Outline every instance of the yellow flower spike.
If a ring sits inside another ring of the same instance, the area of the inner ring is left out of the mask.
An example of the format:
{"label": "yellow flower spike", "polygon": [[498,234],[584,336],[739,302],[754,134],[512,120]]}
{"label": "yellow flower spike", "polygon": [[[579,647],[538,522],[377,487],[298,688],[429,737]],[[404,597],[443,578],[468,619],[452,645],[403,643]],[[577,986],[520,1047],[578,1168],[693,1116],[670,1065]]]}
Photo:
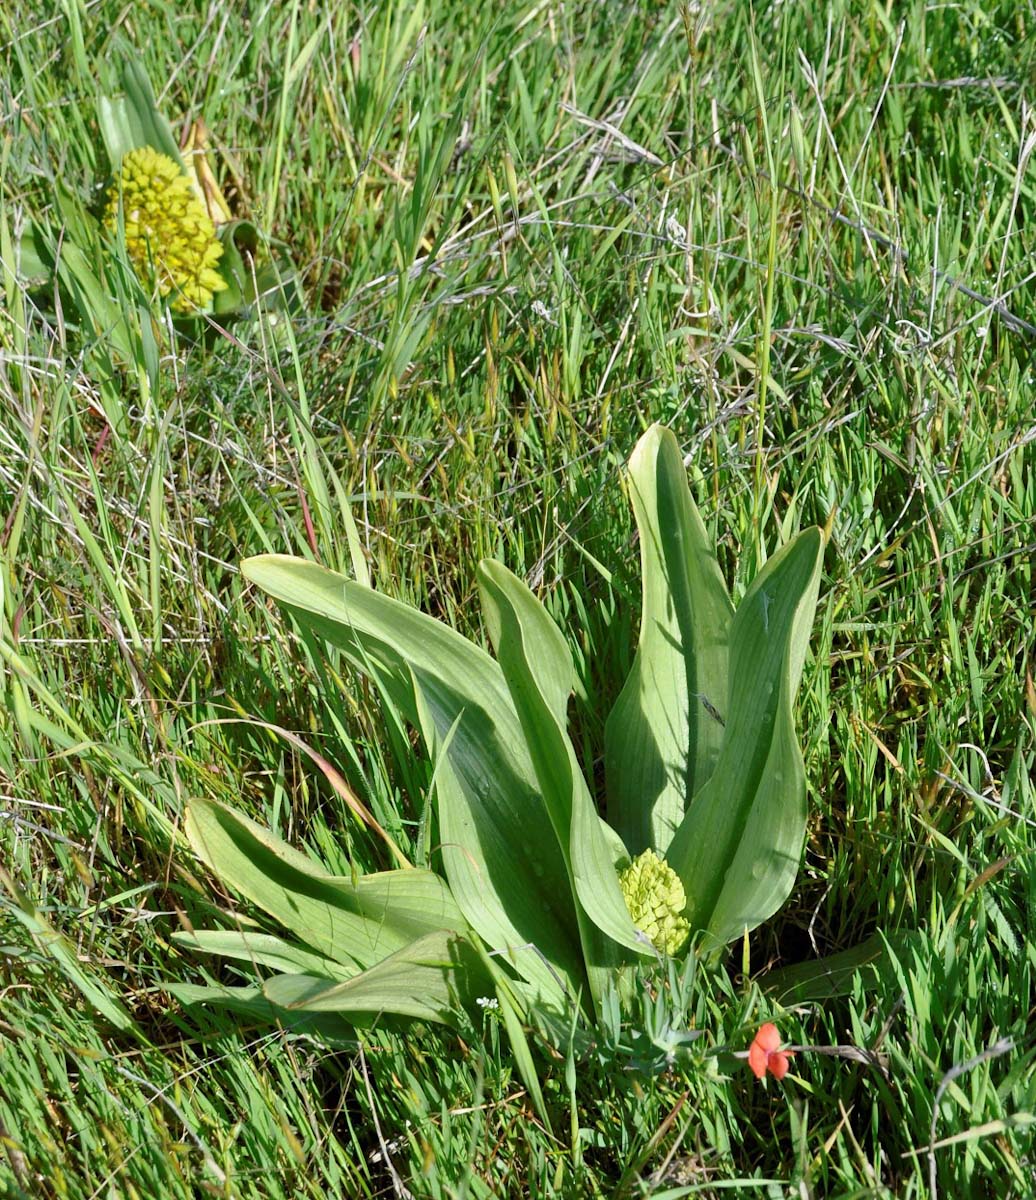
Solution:
{"label": "yellow flower spike", "polygon": [[671,867],[650,848],[639,855],[620,873],[619,880],[622,893],[634,925],[646,935],[658,951],[670,955],[676,955],[687,942],[690,930],[689,924],[682,914],[686,906],[686,895],[681,881]]}
{"label": "yellow flower spike", "polygon": [[207,211],[194,192],[191,181],[175,160],[147,146],[131,151],[122,158],[119,177],[111,191],[106,211],[106,225],[117,232],[121,212],[127,253],[140,278],[153,281],[163,299],[173,293],[172,308],[185,314],[209,307],[214,294],[228,285],[215,269],[224,251]]}

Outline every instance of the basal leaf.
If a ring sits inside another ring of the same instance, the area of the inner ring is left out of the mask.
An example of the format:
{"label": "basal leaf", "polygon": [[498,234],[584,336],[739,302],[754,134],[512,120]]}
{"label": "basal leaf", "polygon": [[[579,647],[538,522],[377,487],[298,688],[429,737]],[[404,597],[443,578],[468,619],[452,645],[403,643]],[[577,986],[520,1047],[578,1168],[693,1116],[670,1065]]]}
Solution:
{"label": "basal leaf", "polygon": [[[53,255],[45,244],[40,229],[33,225],[23,231],[18,242],[18,278],[33,284],[44,282],[52,274],[54,266]],[[13,271],[14,261],[12,257],[5,265]]]}
{"label": "basal leaf", "polygon": [[580,928],[594,998],[599,994],[594,970],[612,968],[625,958],[599,937],[602,932],[615,944],[644,954],[652,952],[634,926],[619,888],[613,840],[607,837],[565,729],[567,701],[573,675],[570,654],[561,634],[529,589],[500,563],[486,560],[479,566],[478,577],[488,624],[532,760],[548,816],[564,852],[583,919]]}
{"label": "basal leaf", "polygon": [[422,937],[348,981],[329,985],[328,980],[307,975],[280,975],[265,982],[263,992],[268,1000],[293,1012],[355,1014],[389,1014],[453,1024],[461,1007],[473,1003],[477,997],[493,995],[493,984],[472,945],[451,930],[440,930]]}
{"label": "basal leaf", "polygon": [[194,851],[224,882],[280,922],[309,947],[352,970],[362,970],[432,930],[446,928],[463,929],[466,923],[443,881],[432,872],[410,869],[359,876],[356,881],[327,874],[311,859],[298,852],[257,823],[212,800],[194,800],[188,810],[184,829]]}
{"label": "basal leaf", "polygon": [[313,1014],[302,1012],[294,1013],[273,1004],[264,996],[260,986],[203,985],[168,983],[162,989],[187,1008],[196,1005],[230,1011],[260,1025],[278,1025],[296,1034],[305,1034],[319,1039],[326,1044],[342,1046],[356,1046],[355,1023],[334,1014]]}
{"label": "basal leaf", "polygon": [[117,171],[124,154],[147,145],[171,158],[183,167],[179,148],[168,123],[157,107],[149,79],[141,63],[135,57],[127,57],[119,76],[124,94],[118,97],[99,96],[97,101],[98,123],[113,172]]}
{"label": "basal leaf", "polygon": [[216,955],[246,962],[254,966],[263,966],[282,973],[301,972],[325,976],[331,979],[346,979],[357,972],[332,959],[312,953],[272,935],[240,930],[197,930],[192,933],[176,932],[171,939],[179,945],[196,952]]}
{"label": "basal leaf", "polygon": [[894,979],[893,965],[896,958],[910,953],[922,940],[924,935],[915,931],[901,931],[887,934],[877,932],[855,947],[824,957],[778,969],[767,974],[759,982],[763,990],[774,997],[785,1007],[807,1003],[822,1003],[852,992],[858,977],[864,988],[869,989]]}
{"label": "basal leaf", "polygon": [[633,856],[648,847],[665,852],[690,802],[714,771],[723,737],[723,711],[727,698],[728,635],[733,609],[706,531],[692,500],[678,443],[670,430],[655,424],[638,442],[629,463],[629,487],[640,538],[643,605],[638,648],[634,664],[606,724],[605,742],[608,818]]}
{"label": "basal leaf", "polygon": [[819,586],[823,541],[819,529],[806,530],[773,557],[755,579],[738,608],[730,630],[730,680],[723,745],[714,772],[689,809],[666,855],[685,885],[691,927],[708,931],[714,944],[723,944],[769,917],[787,899],[799,867],[806,819],[804,772],[793,719],[793,704],[806,652]]}
{"label": "basal leaf", "polygon": [[[343,651],[354,665],[373,677],[407,720],[422,730],[433,756],[448,739],[448,764],[436,764],[443,863],[454,897],[473,928],[494,948],[505,951],[523,977],[546,992],[558,988],[553,975],[578,981],[583,969],[576,915],[563,854],[554,837],[518,720],[499,666],[489,655],[439,621],[308,561],[275,554],[248,559],[242,566],[244,575],[288,608],[299,622]],[[422,697],[423,714],[419,710],[414,681]]]}
{"label": "basal leaf", "polygon": [[[568,962],[549,963],[543,960],[536,940],[523,943],[516,939],[517,929],[508,914],[525,906],[528,898],[517,895],[498,896],[495,890],[486,887],[484,872],[479,865],[479,849],[475,828],[468,820],[463,786],[457,775],[450,752],[457,723],[445,737],[441,737],[429,703],[419,683],[414,684],[418,706],[419,728],[435,764],[433,782],[436,795],[441,829],[450,831],[441,848],[455,900],[473,925],[496,951],[498,961],[509,964],[530,984],[531,996],[538,1004],[563,1010],[567,999],[585,992],[586,976],[581,958],[575,953]],[[499,887],[519,889],[523,883],[518,876],[512,883],[502,878]],[[543,922],[552,920],[551,909],[544,900],[541,906]]]}

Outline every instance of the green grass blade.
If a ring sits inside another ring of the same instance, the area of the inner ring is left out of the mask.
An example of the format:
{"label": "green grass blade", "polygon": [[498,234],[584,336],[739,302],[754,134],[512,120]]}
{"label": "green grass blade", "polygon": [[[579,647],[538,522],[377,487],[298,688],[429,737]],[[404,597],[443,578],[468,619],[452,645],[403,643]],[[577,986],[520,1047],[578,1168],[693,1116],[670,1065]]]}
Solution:
{"label": "green grass blade", "polygon": [[136,1025],[123,1005],[116,997],[112,988],[94,976],[80,964],[76,948],[56,929],[46,919],[26,893],[19,888],[7,871],[0,867],[0,883],[14,901],[8,909],[29,933],[38,949],[54,960],[64,975],[79,991],[90,1006],[116,1029],[125,1032],[136,1032]]}

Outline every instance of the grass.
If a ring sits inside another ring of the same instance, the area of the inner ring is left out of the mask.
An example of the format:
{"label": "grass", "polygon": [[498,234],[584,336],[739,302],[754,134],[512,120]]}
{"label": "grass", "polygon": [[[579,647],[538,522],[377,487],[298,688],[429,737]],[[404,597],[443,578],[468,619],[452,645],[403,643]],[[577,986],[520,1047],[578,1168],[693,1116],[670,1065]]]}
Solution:
{"label": "grass", "polygon": [[[719,4],[261,5],[248,19],[216,5],[12,2],[0,11],[0,258],[0,480],[3,691],[0,736],[0,1188],[13,1197],[668,1195],[1028,1197],[1036,1187],[1033,1004],[1036,947],[1034,597],[1036,486],[1035,128],[1036,14],[1027,4]],[[430,773],[376,694],[296,636],[236,573],[241,557],[268,550],[302,553],[352,574],[359,558],[376,586],[481,637],[473,567],[491,554],[531,581],[572,642],[586,694],[575,714],[587,761],[600,754],[603,719],[630,663],[638,602],[636,553],[619,467],[651,420],[672,424],[736,595],[769,551],[811,522],[830,530],[820,607],[798,707],[812,804],[804,866],[790,902],[716,973],[663,988],[674,1017],[737,1050],[770,1015],[792,1044],[873,1049],[886,1068],[802,1051],[786,1084],[763,1089],[738,1062],[689,1049],[672,1070],[653,1070],[651,1000],[576,1056],[545,1033],[533,1039],[555,1130],[538,1125],[492,1013],[465,1037],[388,1028],[334,1044],[172,1004],[162,984],[206,978],[169,935],[227,906],[178,835],[185,800],[199,794],[229,801],[340,869],[390,865],[301,754],[254,722],[287,726],[332,760],[408,853],[419,843]],[[123,46],[139,54],[171,119],[205,117],[225,191],[297,264],[306,305],[289,319],[275,309],[157,347],[127,274],[107,310],[67,286],[31,291],[13,270],[19,234],[30,217],[75,232],[107,176],[93,104]],[[778,1006],[767,971],[852,947],[878,931],[896,947],[887,970],[854,978],[846,995]]]}

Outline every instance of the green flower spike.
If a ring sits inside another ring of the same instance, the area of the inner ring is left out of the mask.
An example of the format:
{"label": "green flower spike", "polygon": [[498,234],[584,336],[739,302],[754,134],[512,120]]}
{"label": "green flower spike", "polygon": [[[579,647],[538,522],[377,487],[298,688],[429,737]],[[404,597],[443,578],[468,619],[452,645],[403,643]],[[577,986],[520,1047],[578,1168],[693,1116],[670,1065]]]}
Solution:
{"label": "green flower spike", "polygon": [[122,159],[119,178],[111,191],[106,212],[106,225],[117,232],[121,210],[126,249],[140,278],[153,281],[163,298],[175,292],[171,307],[185,314],[209,307],[214,293],[228,287],[215,268],[224,250],[216,237],[214,225],[192,187],[191,180],[175,160],[146,146],[127,153]]}
{"label": "green flower spike", "polygon": [[633,922],[648,938],[657,950],[668,955],[675,955],[685,946],[689,935],[689,923],[682,915],[687,903],[683,885],[673,869],[653,851],[648,848],[636,858],[620,873],[619,880],[621,890]]}

